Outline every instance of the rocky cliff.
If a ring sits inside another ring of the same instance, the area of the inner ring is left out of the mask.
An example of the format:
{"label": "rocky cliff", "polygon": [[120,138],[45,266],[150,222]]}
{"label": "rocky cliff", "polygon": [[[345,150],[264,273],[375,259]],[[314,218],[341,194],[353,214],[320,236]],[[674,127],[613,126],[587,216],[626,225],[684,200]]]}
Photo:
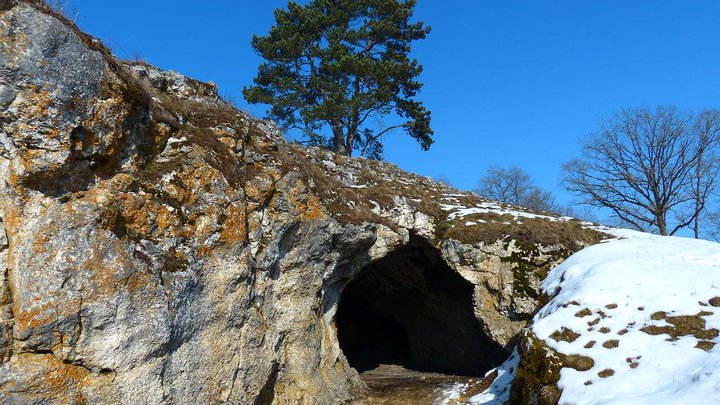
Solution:
{"label": "rocky cliff", "polygon": [[392,317],[407,339],[408,360],[418,368],[481,373],[502,361],[517,334],[538,307],[539,284],[549,269],[578,249],[603,237],[580,222],[498,205],[381,162],[337,156],[326,151],[285,143],[273,123],[252,119],[218,98],[216,87],[144,64],[120,62],[97,40],[85,34],[39,1],[0,0],[0,342],[0,397],[3,403],[246,403],[331,404],[362,395],[364,386],[356,371],[363,358],[383,356],[378,351],[363,355],[362,325],[379,325]]}

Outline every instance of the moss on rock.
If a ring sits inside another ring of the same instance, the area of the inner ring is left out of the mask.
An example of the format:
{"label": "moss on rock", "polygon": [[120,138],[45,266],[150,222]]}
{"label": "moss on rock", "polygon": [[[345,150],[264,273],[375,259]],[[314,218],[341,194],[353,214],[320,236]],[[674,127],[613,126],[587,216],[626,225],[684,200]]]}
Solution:
{"label": "moss on rock", "polygon": [[[526,330],[521,333],[519,349],[521,359],[511,388],[510,403],[515,404],[528,404],[535,403],[541,405],[556,404],[560,396],[560,391],[557,384],[560,379],[560,371],[564,365],[563,356],[548,347],[542,340],[537,338],[531,331]],[[552,397],[540,395],[547,391],[557,392]]]}

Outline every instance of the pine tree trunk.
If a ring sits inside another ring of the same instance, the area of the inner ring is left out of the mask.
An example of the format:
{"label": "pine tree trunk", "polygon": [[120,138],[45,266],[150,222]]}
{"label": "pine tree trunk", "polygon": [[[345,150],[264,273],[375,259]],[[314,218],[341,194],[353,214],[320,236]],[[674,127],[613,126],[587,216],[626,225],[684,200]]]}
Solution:
{"label": "pine tree trunk", "polygon": [[355,136],[355,132],[351,130],[349,130],[347,135],[345,144],[347,149],[347,154],[346,152],[347,157],[352,155],[353,147]]}
{"label": "pine tree trunk", "polygon": [[333,147],[335,152],[339,154],[349,156],[348,149],[346,146],[344,134],[341,126],[337,124],[332,124],[333,138]]}

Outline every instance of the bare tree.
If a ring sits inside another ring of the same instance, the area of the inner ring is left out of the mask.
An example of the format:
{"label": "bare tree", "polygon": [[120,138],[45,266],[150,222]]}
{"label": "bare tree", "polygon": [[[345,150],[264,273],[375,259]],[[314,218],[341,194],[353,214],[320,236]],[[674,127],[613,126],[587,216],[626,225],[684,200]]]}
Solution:
{"label": "bare tree", "polygon": [[704,233],[707,238],[717,241],[720,241],[720,211],[715,210],[713,211],[705,212],[704,221],[706,228]]}
{"label": "bare tree", "polygon": [[442,174],[432,178],[436,181],[444,184],[451,187],[455,187],[455,186],[448,176]]}
{"label": "bare tree", "polygon": [[493,166],[488,169],[486,174],[479,180],[479,184],[475,192],[481,196],[507,204],[519,206],[534,210],[545,211],[558,212],[559,210],[551,193],[536,186],[528,174],[519,167],[513,166],[506,169]]}
{"label": "bare tree", "polygon": [[583,141],[582,157],[563,165],[563,183],[566,188],[581,198],[583,203],[598,207],[608,207],[619,220],[641,230],[655,230],[663,235],[671,235],[683,228],[693,224],[703,209],[710,185],[714,184],[714,177],[711,182],[705,177],[706,171],[700,163],[700,149],[709,154],[711,144],[701,142],[690,114],[681,112],[673,107],[658,107],[654,109],[644,108],[626,109],[617,113],[611,118],[602,122],[598,131],[590,134]]}
{"label": "bare tree", "polygon": [[[692,226],[695,239],[700,238],[701,216],[706,210],[708,200],[711,194],[716,188],[718,175],[720,172],[720,161],[717,155],[716,149],[720,140],[720,110],[711,109],[702,111],[695,119],[695,123],[693,129],[697,144],[697,156],[698,160],[695,167],[693,186],[694,203],[693,212],[695,217]],[[712,219],[708,218],[708,223],[712,223]]]}
{"label": "bare tree", "polygon": [[562,211],[560,212],[562,215],[570,217],[603,225],[610,225],[607,221],[599,218],[595,209],[586,205],[577,205],[575,206],[568,206],[562,207]]}

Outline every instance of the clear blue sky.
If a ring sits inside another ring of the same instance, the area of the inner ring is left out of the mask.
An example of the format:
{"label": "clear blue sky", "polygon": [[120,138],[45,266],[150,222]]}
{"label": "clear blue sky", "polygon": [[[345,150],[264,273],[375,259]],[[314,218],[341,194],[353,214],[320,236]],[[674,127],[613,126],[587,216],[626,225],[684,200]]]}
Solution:
{"label": "clear blue sky", "polygon": [[[488,165],[517,165],[527,170],[542,187],[554,191],[565,204],[571,199],[558,187],[559,166],[579,153],[578,139],[596,127],[599,118],[623,107],[671,103],[687,110],[720,106],[720,1],[606,1],[540,1],[418,0],[416,19],[425,21],[433,30],[428,39],[415,44],[413,54],[424,66],[422,99],[432,111],[436,142],[429,152],[423,152],[413,140],[400,133],[386,138],[386,158],[404,169],[429,176],[444,176],[459,188],[472,189]],[[221,94],[232,96],[241,108],[263,117],[264,108],[246,105],[240,89],[251,83],[260,60],[249,47],[252,34],[266,34],[273,22],[273,10],[286,4],[283,0],[242,1],[220,0],[201,2],[184,0],[122,1],[70,0],[65,12],[86,31],[104,40],[118,56],[126,58],[139,54],[150,63],[219,85]]]}

